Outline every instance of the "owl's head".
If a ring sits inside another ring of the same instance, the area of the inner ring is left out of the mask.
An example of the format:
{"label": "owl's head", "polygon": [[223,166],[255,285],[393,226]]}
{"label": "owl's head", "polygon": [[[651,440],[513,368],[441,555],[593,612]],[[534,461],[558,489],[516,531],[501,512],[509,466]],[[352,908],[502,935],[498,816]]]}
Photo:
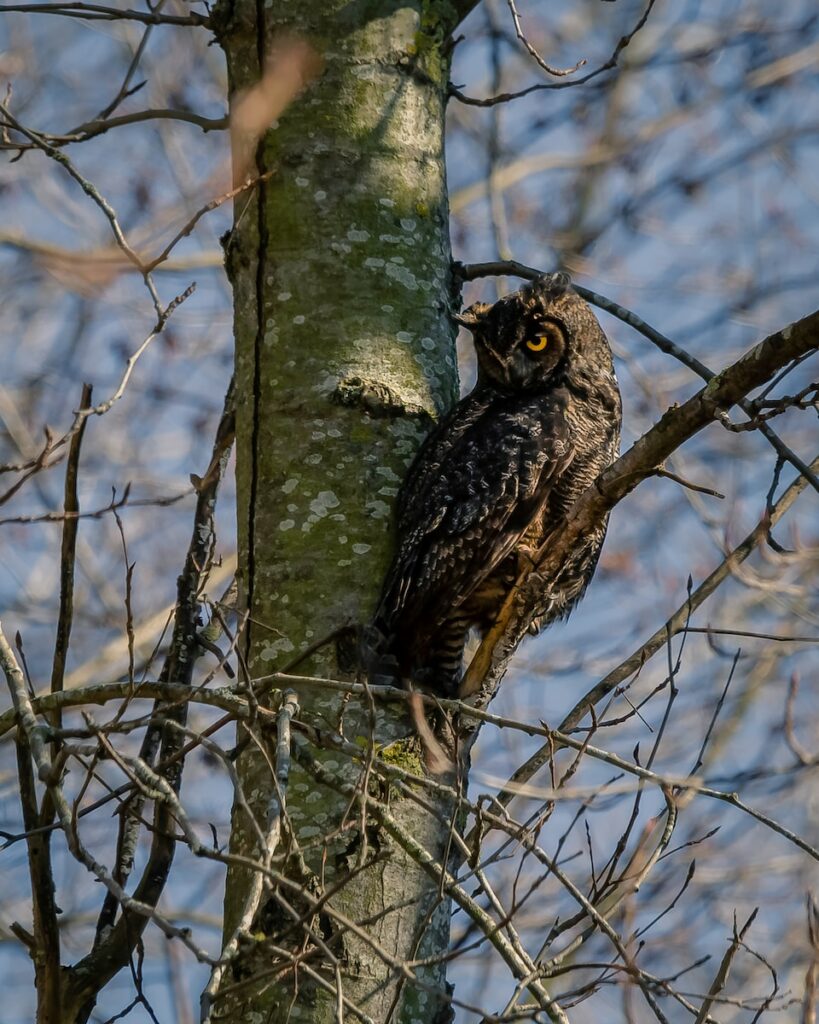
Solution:
{"label": "owl's head", "polygon": [[611,369],[611,355],[607,340],[588,304],[572,290],[570,277],[564,273],[545,274],[492,304],[476,303],[455,319],[473,333],[478,360],[480,381],[514,391],[539,391],[555,386],[567,376],[588,369]]}

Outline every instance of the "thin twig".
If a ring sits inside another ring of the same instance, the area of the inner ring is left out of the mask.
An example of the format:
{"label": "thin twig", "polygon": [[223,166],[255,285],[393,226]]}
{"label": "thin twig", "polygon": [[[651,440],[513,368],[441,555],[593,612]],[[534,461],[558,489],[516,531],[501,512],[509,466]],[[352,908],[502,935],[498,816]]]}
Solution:
{"label": "thin twig", "polygon": [[[453,86],[450,86],[450,94],[466,105],[488,107],[518,99],[536,91],[561,89],[582,85],[617,66],[619,57],[621,53],[645,24],[657,0],[649,0],[646,8],[633,29],[619,40],[610,58],[604,63],[584,76],[568,81],[538,83],[514,93],[504,93],[485,98],[469,97]],[[551,73],[566,75],[583,65],[586,61],[581,61],[575,68],[561,72],[544,68]],[[523,41],[530,53],[532,52],[528,45]],[[537,60],[537,54],[533,54]]]}
{"label": "thin twig", "polygon": [[193,11],[187,16],[165,15],[128,9],[124,10],[83,2],[49,3],[6,4],[0,9],[0,13],[13,12],[54,14],[89,20],[124,21],[134,21],[149,25],[167,25],[208,27],[210,23],[209,18]]}
{"label": "thin twig", "polygon": [[174,237],[157,257],[144,264],[148,272],[152,271],[160,264],[167,260],[172,251],[181,239],[190,235],[198,221],[207,213],[219,207],[229,200],[255,187],[260,183],[266,181],[276,172],[275,168],[247,181],[210,201],[198,210]]}
{"label": "thin twig", "polygon": [[196,286],[194,282],[181,293],[174,298],[164,309],[160,309],[158,318],[152,330],[137,349],[128,359],[120,383],[108,399],[84,413],[84,415],[104,415],[123,395],[135,366],[142,355],[151,343],[163,330],[169,319],[177,308],[193,294]]}
{"label": "thin twig", "polygon": [[734,922],[733,937],[728,949],[723,957],[716,975],[707,995],[700,1007],[694,1024],[704,1024],[708,1019],[708,1014],[716,998],[725,987],[732,962],[748,930],[757,916],[758,907],[751,914],[741,930],[737,933],[736,920]]}
{"label": "thin twig", "polygon": [[0,102],[0,110],[9,125],[28,139],[51,159],[60,164],[103,213],[108,221],[117,245],[127,258],[141,273],[146,287],[151,297],[159,323],[167,319],[168,311],[164,311],[154,284],[140,257],[130,246],[120,225],[115,210],[94,185],[77,170],[67,156],[51,144],[40,134],[24,126],[12,114],[7,103]]}
{"label": "thin twig", "polygon": [[720,499],[725,500],[725,495],[714,489],[695,484],[662,467],[658,467],[655,471],[655,476],[666,478],[671,480],[690,490]]}
{"label": "thin twig", "polygon": [[[64,514],[61,548],[60,577],[60,601],[51,677],[51,692],[57,692],[63,689],[64,676],[73,618],[74,571],[79,517],[78,482],[78,469],[84,430],[87,420],[84,420],[72,438],[67,456],[64,496]],[[85,410],[91,405],[92,387],[87,383],[82,386],[80,409]],[[52,723],[56,729],[61,726],[61,718],[58,710],[52,718]]]}
{"label": "thin twig", "polygon": [[109,514],[116,515],[117,511],[127,507],[169,507],[190,496],[193,492],[192,488],[171,496],[151,498],[134,499],[130,498],[130,484],[126,484],[122,496],[118,497],[114,494],[111,501],[103,507],[85,512],[55,512],[7,517],[0,519],[0,526],[11,524],[27,525],[49,523],[65,523],[88,519],[99,519]]}
{"label": "thin twig", "polygon": [[527,51],[541,68],[554,77],[564,77],[572,74],[587,63],[585,59],[581,59],[572,67],[561,69],[549,65],[529,41],[523,31],[519,14],[516,7],[515,0],[506,0],[507,4],[511,13],[517,37]]}
{"label": "thin twig", "polygon": [[688,626],[675,631],[677,633],[685,632],[712,635],[720,635],[744,637],[787,643],[793,642],[798,643],[819,643],[819,636],[797,635],[779,635],[747,630],[721,629],[709,626],[703,627],[694,627]]}

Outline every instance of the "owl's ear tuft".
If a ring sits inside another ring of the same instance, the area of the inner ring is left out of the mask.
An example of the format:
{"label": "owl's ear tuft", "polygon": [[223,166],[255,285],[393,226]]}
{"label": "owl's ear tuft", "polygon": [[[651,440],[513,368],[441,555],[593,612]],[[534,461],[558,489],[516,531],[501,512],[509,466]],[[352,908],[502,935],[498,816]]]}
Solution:
{"label": "owl's ear tuft", "polygon": [[528,305],[544,307],[568,291],[571,287],[571,279],[568,274],[561,272],[544,274],[528,283],[522,290]]}
{"label": "owl's ear tuft", "polygon": [[482,322],[491,308],[491,304],[478,302],[472,305],[458,314],[453,314],[453,320],[458,324],[472,330]]}

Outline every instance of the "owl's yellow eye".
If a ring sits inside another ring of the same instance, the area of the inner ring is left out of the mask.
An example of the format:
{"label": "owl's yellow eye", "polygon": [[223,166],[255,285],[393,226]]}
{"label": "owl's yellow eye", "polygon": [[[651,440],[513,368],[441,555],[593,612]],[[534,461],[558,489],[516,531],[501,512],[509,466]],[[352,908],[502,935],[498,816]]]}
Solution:
{"label": "owl's yellow eye", "polygon": [[545,334],[541,334],[532,339],[526,341],[526,345],[529,350],[535,352],[542,352],[546,347],[548,342],[548,338]]}

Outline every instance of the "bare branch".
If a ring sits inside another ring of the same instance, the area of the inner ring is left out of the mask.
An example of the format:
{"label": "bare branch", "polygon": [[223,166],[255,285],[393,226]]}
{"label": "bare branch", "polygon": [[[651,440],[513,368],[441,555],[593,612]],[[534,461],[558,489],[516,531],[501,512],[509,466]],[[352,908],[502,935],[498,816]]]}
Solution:
{"label": "bare branch", "polygon": [[[85,512],[70,511],[56,512],[28,515],[11,516],[0,519],[0,526],[12,524],[27,525],[47,523],[73,523],[80,520],[99,519],[127,507],[167,507],[175,504],[190,496],[193,492],[192,487],[175,495],[152,498],[142,498],[132,499],[130,495],[130,483],[126,485],[120,498],[114,493],[110,502],[99,508]],[[86,421],[87,417],[83,417],[82,423]]]}
{"label": "bare branch", "polygon": [[[211,118],[183,109],[161,108],[151,108],[107,118],[97,118],[86,122],[63,134],[40,133],[42,138],[55,147],[84,142],[102,135],[115,128],[157,120],[169,120],[192,124],[205,132],[226,130],[229,125],[228,117]],[[28,144],[9,142],[0,143],[0,149],[16,151],[39,148],[33,143]]]}
{"label": "bare branch", "polygon": [[[51,692],[62,691],[73,616],[74,571],[79,511],[79,502],[77,493],[79,462],[86,421],[85,418],[70,442],[66,467],[63,528],[61,550],[60,579],[60,604],[51,677]],[[90,406],[92,391],[90,384],[83,384],[79,410],[85,410]],[[58,729],[61,724],[60,716],[57,712],[52,719],[53,726]]]}
{"label": "bare branch", "polygon": [[154,339],[163,331],[169,319],[177,308],[194,292],[196,286],[193,282],[185,291],[176,296],[164,309],[160,308],[158,318],[152,330],[126,362],[126,366],[119,384],[113,393],[103,402],[87,410],[83,410],[76,415],[78,420],[92,414],[99,416],[104,415],[123,395],[136,364]]}
{"label": "bare branch", "polygon": [[[514,93],[504,93],[485,98],[469,97],[453,86],[450,86],[450,94],[466,105],[488,107],[518,99],[536,91],[559,89],[582,85],[617,66],[619,57],[621,53],[645,24],[656,1],[648,0],[646,8],[632,31],[619,40],[610,58],[602,65],[580,78],[554,83],[538,83]],[[518,37],[540,66],[549,73],[558,76],[563,76],[573,73],[587,62],[583,59],[573,68],[563,70],[553,69],[546,65],[520,32],[519,19],[515,16],[515,26]],[[513,0],[506,1],[516,16]]]}
{"label": "bare branch", "polygon": [[547,63],[529,41],[523,31],[519,15],[514,0],[506,0],[513,19],[516,35],[518,39],[540,67],[549,74],[556,77],[564,77],[573,73],[587,63],[585,59],[579,60],[573,67],[562,69],[555,68]]}
{"label": "bare branch", "polygon": [[210,19],[193,11],[189,16],[165,15],[154,12],[145,12],[128,9],[124,10],[79,1],[68,3],[52,3],[6,4],[0,9],[0,13],[19,12],[55,14],[75,18],[90,20],[117,21],[133,21],[148,25],[167,25],[209,27]]}
{"label": "bare branch", "polygon": [[758,908],[756,908],[738,933],[735,921],[732,941],[721,962],[718,970],[707,996],[703,1001],[696,1019],[695,1024],[704,1024],[708,1019],[709,1012],[717,996],[721,993],[725,986],[733,959],[750,927],[758,914]]}
{"label": "bare branch", "polygon": [[24,732],[20,729],[16,743],[17,767],[20,796],[26,839],[32,894],[32,914],[34,931],[29,948],[34,965],[38,1003],[55,1021],[59,1019],[61,990],[60,981],[60,937],[51,854],[51,829],[42,830],[31,753]]}
{"label": "bare branch", "polygon": [[185,237],[189,236],[200,219],[207,213],[221,206],[226,202],[268,180],[276,171],[272,169],[263,174],[242,183],[236,187],[210,201],[198,210],[171,240],[157,257],[147,262],[146,266],[149,273],[167,260],[175,246]]}
{"label": "bare branch", "polygon": [[154,285],[139,256],[130,246],[120,225],[116,213],[110,204],[94,185],[79,172],[65,154],[45,140],[43,136],[22,125],[11,113],[7,102],[0,102],[0,109],[5,119],[6,124],[25,136],[39,149],[64,168],[103,213],[108,221],[117,244],[126,257],[140,272],[151,297],[159,322],[164,317],[163,309]]}

